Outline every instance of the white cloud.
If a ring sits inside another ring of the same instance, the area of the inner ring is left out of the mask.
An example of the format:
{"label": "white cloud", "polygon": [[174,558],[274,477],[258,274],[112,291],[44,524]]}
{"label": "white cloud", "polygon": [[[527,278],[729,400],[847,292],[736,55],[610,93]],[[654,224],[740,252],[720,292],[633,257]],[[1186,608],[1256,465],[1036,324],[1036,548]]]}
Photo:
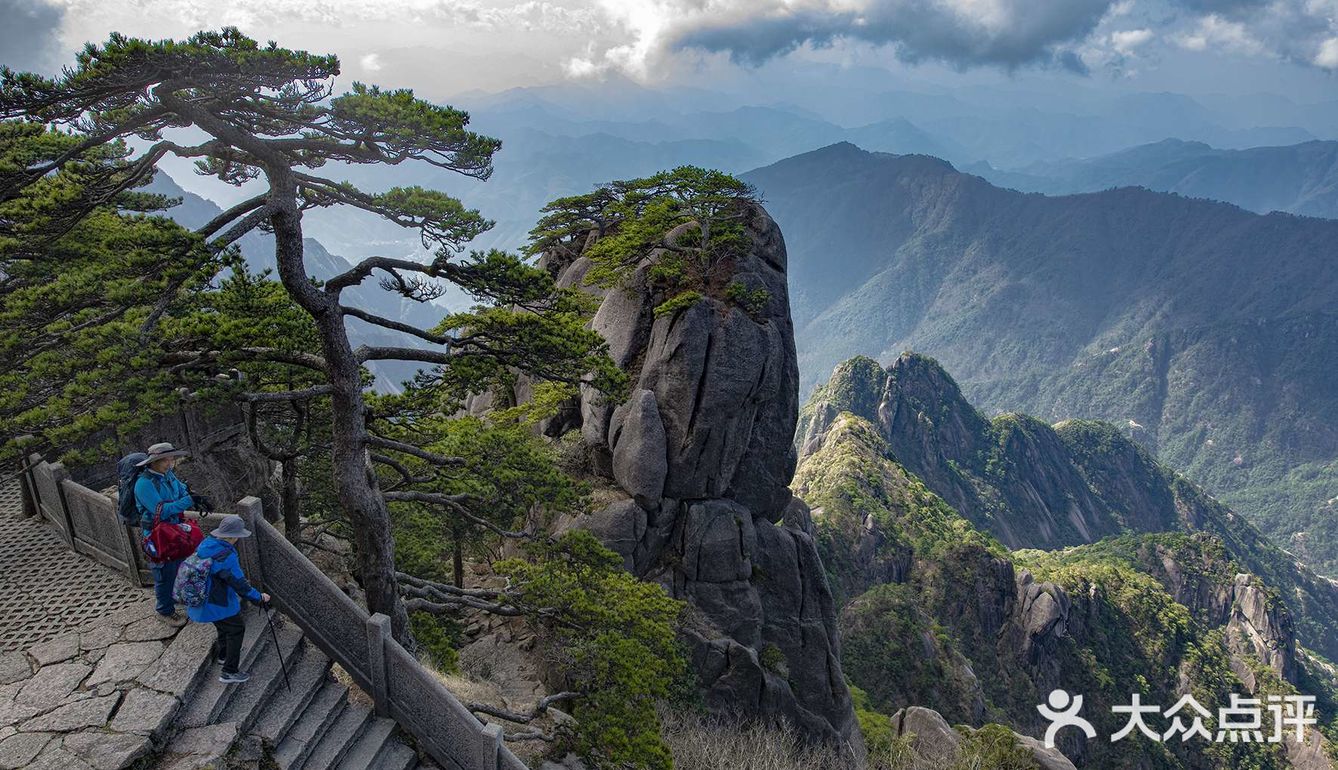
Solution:
{"label": "white cloud", "polygon": [[613,31],[604,45],[570,58],[565,71],[580,76],[615,69],[643,79],[661,70],[668,59],[692,51],[723,55],[737,63],[754,65],[801,50],[869,45],[884,46],[893,55],[907,62],[938,61],[959,68],[994,66],[1010,70],[1029,65],[1062,66],[1081,70],[1087,65],[1124,71],[1132,58],[1152,48],[1154,41],[1165,40],[1189,50],[1285,59],[1323,68],[1335,56],[1327,41],[1338,37],[1338,0],[598,0],[608,29]]}
{"label": "white cloud", "polygon": [[1259,55],[1266,52],[1265,46],[1252,36],[1248,28],[1243,22],[1231,21],[1215,14],[1211,14],[1198,20],[1197,24],[1192,31],[1179,36],[1175,39],[1183,47],[1189,50],[1237,53],[1249,55]]}
{"label": "white cloud", "polygon": [[1152,40],[1155,36],[1151,29],[1144,28],[1139,29],[1113,31],[1110,36],[1110,45],[1118,52],[1125,55],[1130,55],[1139,47]]}
{"label": "white cloud", "polygon": [[[289,46],[342,54],[349,67],[394,80],[415,82],[424,62],[438,56],[495,62],[469,74],[462,70],[448,88],[467,88],[470,81],[491,87],[594,76],[614,71],[645,81],[737,63],[751,66],[794,53],[797,58],[824,56],[835,62],[851,51],[909,62],[940,62],[954,69],[1053,67],[1127,74],[1136,62],[1155,62],[1163,45],[1212,54],[1231,53],[1291,61],[1317,68],[1338,71],[1338,0],[229,0],[8,0],[18,4],[49,2],[64,11],[61,35],[67,52],[114,29],[148,37],[182,37],[198,29],[234,24],[261,40],[272,37]],[[447,89],[445,76],[432,83]]]}
{"label": "white cloud", "polygon": [[1322,42],[1318,51],[1313,60],[1314,65],[1322,68],[1332,70],[1338,70],[1338,37],[1331,37]]}

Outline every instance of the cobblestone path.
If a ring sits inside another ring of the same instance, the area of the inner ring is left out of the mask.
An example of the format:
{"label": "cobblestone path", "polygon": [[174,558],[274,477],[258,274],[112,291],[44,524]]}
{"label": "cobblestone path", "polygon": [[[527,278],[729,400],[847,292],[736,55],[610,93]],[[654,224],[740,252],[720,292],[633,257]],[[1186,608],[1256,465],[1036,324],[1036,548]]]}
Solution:
{"label": "cobblestone path", "polygon": [[149,592],[133,585],[122,575],[88,558],[70,551],[58,534],[36,517],[23,517],[18,481],[0,482],[0,654],[25,649],[86,625],[90,622],[141,601]]}

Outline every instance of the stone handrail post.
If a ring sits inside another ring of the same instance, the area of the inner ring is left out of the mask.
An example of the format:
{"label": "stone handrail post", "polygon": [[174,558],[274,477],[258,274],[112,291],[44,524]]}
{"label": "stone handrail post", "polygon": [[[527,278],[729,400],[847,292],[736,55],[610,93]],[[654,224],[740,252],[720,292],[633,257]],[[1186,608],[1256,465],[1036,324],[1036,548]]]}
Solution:
{"label": "stone handrail post", "polygon": [[368,618],[366,626],[367,632],[369,674],[376,715],[384,717],[389,716],[389,692],[386,666],[385,645],[391,639],[390,626],[390,618],[382,613],[374,613]]}

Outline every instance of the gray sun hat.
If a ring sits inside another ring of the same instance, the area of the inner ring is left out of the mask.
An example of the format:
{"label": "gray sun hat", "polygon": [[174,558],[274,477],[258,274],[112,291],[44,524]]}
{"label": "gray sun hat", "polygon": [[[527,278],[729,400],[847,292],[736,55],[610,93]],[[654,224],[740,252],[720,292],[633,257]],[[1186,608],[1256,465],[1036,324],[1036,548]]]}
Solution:
{"label": "gray sun hat", "polygon": [[246,529],[243,519],[237,515],[231,514],[223,517],[222,521],[212,532],[213,536],[223,538],[243,538],[252,536],[252,532]]}
{"label": "gray sun hat", "polygon": [[177,450],[172,443],[162,442],[150,446],[147,450],[148,457],[144,460],[138,463],[137,466],[145,466],[157,460],[172,457],[186,457],[189,453],[184,450]]}

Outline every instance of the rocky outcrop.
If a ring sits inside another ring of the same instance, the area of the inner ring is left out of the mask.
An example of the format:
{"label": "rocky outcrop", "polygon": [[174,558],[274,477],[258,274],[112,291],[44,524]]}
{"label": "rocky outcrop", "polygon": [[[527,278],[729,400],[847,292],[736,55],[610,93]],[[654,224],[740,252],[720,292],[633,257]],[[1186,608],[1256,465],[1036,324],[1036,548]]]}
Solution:
{"label": "rocky outcrop", "polygon": [[[891,376],[856,360],[850,365],[866,374],[845,372],[804,409],[804,455],[794,488],[811,501],[824,562],[846,603],[839,614],[849,677],[885,712],[914,705],[931,708],[951,721],[979,726],[992,719],[1024,734],[1041,735],[1047,725],[1033,708],[1053,689],[1071,689],[1082,681],[1101,729],[1112,733],[1123,725],[1109,725],[1109,707],[1128,695],[1104,691],[1091,674],[1120,669],[1145,674],[1150,696],[1172,701],[1188,688],[1232,686],[1234,692],[1263,692],[1271,680],[1264,667],[1295,685],[1301,664],[1285,593],[1271,589],[1280,565],[1250,539],[1250,531],[1159,467],[1129,441],[1098,424],[1074,422],[1051,429],[1019,416],[994,421],[982,435],[1000,442],[975,440],[986,454],[996,445],[1003,460],[1029,458],[1032,466],[1013,469],[995,462],[977,477],[984,488],[1011,475],[1039,481],[1076,473],[1096,501],[1113,511],[1124,507],[1123,522],[1172,520],[1188,531],[1135,534],[1046,554],[1012,554],[985,538],[903,466],[881,424],[852,412],[874,392],[888,405]],[[902,402],[919,411],[907,434],[921,436],[942,461],[940,479],[962,473],[965,466],[941,458],[963,455],[934,443],[934,420],[950,435],[972,420],[936,405],[927,390]],[[1194,635],[1212,629],[1203,646],[1213,665],[1199,669],[1156,640],[1182,633],[1172,601],[1194,618]],[[1110,745],[1070,731],[1060,736],[1060,752],[1082,767],[1118,766]],[[1247,560],[1273,572],[1258,576],[1243,569]],[[1061,461],[1069,467],[1060,473],[1034,465]],[[1126,501],[1154,506],[1155,512],[1129,511]],[[1289,753],[1317,755],[1313,747],[1288,747]],[[1167,607],[1151,617],[1147,607]],[[1026,448],[1046,447],[1033,456]],[[1180,677],[1159,676],[1178,669]]]}
{"label": "rocky outcrop", "polygon": [[[1252,654],[1285,680],[1295,684],[1297,671],[1296,643],[1289,614],[1276,595],[1260,584],[1256,577],[1246,574],[1237,574],[1230,587],[1231,603],[1230,617],[1226,626],[1228,643],[1236,655]],[[1255,677],[1251,671],[1241,678],[1251,691],[1255,691]]]}
{"label": "rocky outcrop", "polygon": [[[1277,548],[1245,519],[1163,465],[1114,425],[1090,420],[1067,420],[1051,426],[1023,415],[1003,414],[989,421],[967,402],[953,379],[935,360],[921,354],[903,353],[885,368],[868,358],[854,358],[840,366],[804,407],[796,443],[805,458],[818,454],[847,411],[874,426],[887,454],[978,528],[993,535],[1010,548],[1054,549],[1091,543],[1114,534],[1174,532],[1216,540],[1219,564],[1211,565],[1162,564],[1156,553],[1140,559],[1140,569],[1156,575],[1175,599],[1215,628],[1230,621],[1242,587],[1231,588],[1232,576],[1244,572],[1256,576],[1253,585],[1271,588],[1287,618],[1256,615],[1260,602],[1250,601],[1237,623],[1239,650],[1257,654],[1280,674],[1292,671],[1287,650],[1301,643],[1329,656],[1338,655],[1338,638],[1330,632],[1338,622],[1338,587],[1298,564],[1294,556]],[[1260,625],[1246,624],[1245,615],[1254,615]]]}
{"label": "rocky outcrop", "polygon": [[[916,757],[915,767],[979,766],[980,758],[964,756],[964,734],[950,726],[938,712],[927,708],[912,706],[900,710],[891,717],[894,734],[898,737],[907,738]],[[1013,736],[1017,746],[1029,752],[1037,766],[1044,770],[1075,770],[1075,765],[1057,749],[1047,747],[1037,739],[1014,732]],[[960,728],[967,734],[974,732],[969,728]]]}
{"label": "rocky outcrop", "polygon": [[686,637],[707,704],[715,712],[791,722],[809,737],[846,745],[856,756],[863,753],[839,658],[834,606],[814,542],[808,510],[788,490],[797,459],[792,443],[797,414],[798,377],[786,282],[786,253],[780,230],[760,206],[751,204],[745,212],[751,250],[736,259],[727,281],[766,299],[743,307],[720,292],[709,291],[688,306],[656,311],[669,297],[648,277],[658,255],[652,253],[617,287],[605,290],[583,286],[589,258],[543,259],[560,285],[581,287],[603,298],[591,324],[608,339],[611,357],[629,373],[633,389],[626,401],[614,404],[593,389],[586,389],[549,433],[578,429],[590,453],[590,471],[624,497],[577,521],[623,555],[627,568],[646,579],[657,581],[693,607]]}
{"label": "rocky outcrop", "polygon": [[1195,618],[1210,627],[1223,627],[1233,659],[1233,669],[1251,693],[1256,691],[1256,674],[1246,658],[1252,658],[1263,664],[1284,680],[1296,684],[1299,663],[1296,636],[1292,616],[1276,591],[1270,589],[1256,575],[1234,572],[1235,565],[1224,556],[1220,540],[1200,533],[1178,543],[1147,540],[1134,550],[1133,557],[1139,569],[1156,578],[1176,602],[1188,609]]}
{"label": "rocky outcrop", "polygon": [[1164,528],[1169,506],[1146,508],[1152,521],[1129,522],[1126,508],[1112,506],[1097,494],[1062,436],[1052,427],[1024,415],[1006,414],[989,421],[966,400],[954,380],[936,361],[923,355],[903,353],[881,372],[870,359],[855,359],[837,368],[829,385],[819,389],[805,411],[804,432],[795,439],[806,455],[819,447],[824,433],[840,411],[850,411],[876,425],[892,456],[961,514],[1011,548],[1053,548],[1091,542],[1127,528]]}
{"label": "rocky outcrop", "polygon": [[1068,636],[1070,614],[1072,610],[1071,601],[1062,587],[1050,582],[1037,582],[1028,570],[1020,570],[1017,575],[1017,595],[1014,612],[1008,618],[1009,624],[1005,634],[1006,647],[1013,648],[1032,673],[1038,690],[1047,692],[1060,684],[1059,649],[1063,639]]}

